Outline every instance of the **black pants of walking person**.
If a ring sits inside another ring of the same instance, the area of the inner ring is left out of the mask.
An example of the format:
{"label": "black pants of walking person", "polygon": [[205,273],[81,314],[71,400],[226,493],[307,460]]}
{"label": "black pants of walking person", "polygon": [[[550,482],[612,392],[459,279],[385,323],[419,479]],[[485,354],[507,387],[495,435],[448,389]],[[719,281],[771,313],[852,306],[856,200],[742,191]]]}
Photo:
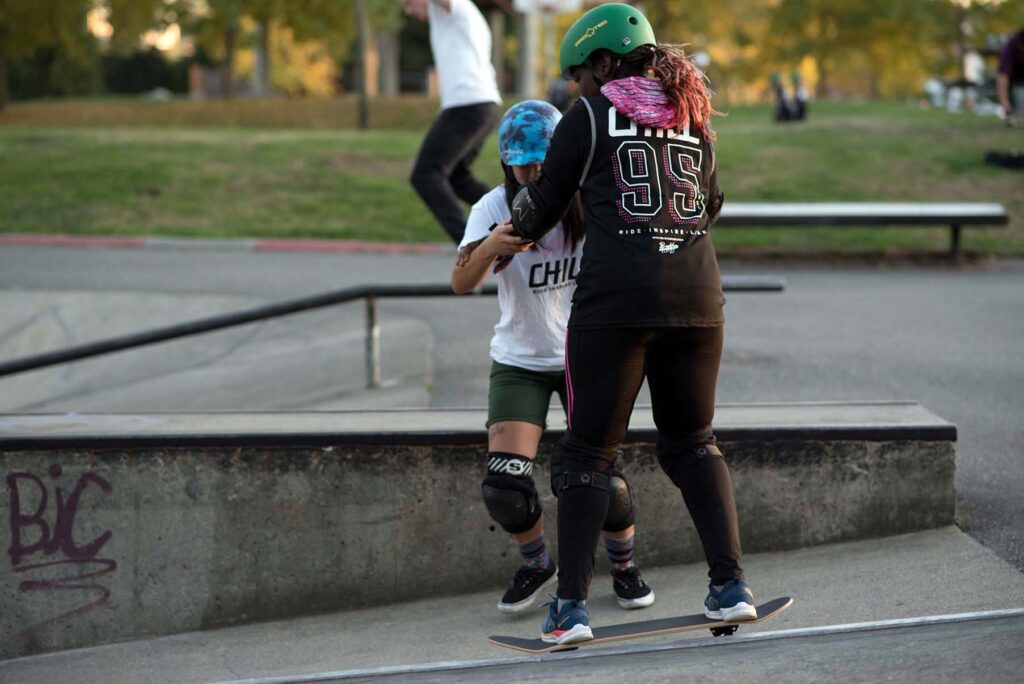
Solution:
{"label": "black pants of walking person", "polygon": [[715,392],[723,342],[723,328],[713,328],[609,329],[570,329],[567,339],[567,382],[569,430],[554,454],[563,473],[558,488],[558,538],[559,542],[558,597],[564,599],[586,599],[593,572],[594,552],[608,508],[608,491],[602,484],[616,461],[618,447],[624,438],[635,400],[645,375],[650,389],[654,420],[659,433],[658,462],[680,491],[700,537],[709,567],[709,577],[715,585],[743,575],[739,562],[741,553],[736,510],[728,467],[715,443],[711,427],[714,412]]}
{"label": "black pants of walking person", "polygon": [[492,102],[443,109],[430,128],[421,146],[411,175],[410,182],[443,228],[457,245],[462,241],[467,216],[459,201],[472,205],[491,189],[473,175],[470,167],[499,118],[500,108]]}

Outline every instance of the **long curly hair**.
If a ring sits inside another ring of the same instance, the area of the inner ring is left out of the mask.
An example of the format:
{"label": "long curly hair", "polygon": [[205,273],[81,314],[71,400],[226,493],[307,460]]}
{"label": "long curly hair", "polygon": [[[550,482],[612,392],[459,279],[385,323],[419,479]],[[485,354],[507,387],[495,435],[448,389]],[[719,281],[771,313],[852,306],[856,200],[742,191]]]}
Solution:
{"label": "long curly hair", "polygon": [[712,107],[711,98],[713,94],[708,85],[706,77],[688,58],[682,45],[672,44],[642,45],[623,56],[607,53],[614,59],[619,60],[619,65],[614,74],[615,79],[631,76],[642,76],[657,80],[676,109],[680,125],[690,127],[691,131],[697,131],[706,139],[713,142],[717,137],[711,125],[711,116],[721,114]]}

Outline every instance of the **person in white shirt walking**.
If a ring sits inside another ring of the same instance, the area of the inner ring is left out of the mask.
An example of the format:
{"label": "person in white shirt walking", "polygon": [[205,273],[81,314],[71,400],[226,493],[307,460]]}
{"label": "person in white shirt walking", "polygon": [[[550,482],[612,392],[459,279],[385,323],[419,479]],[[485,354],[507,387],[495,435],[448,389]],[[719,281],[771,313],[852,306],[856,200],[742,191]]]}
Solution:
{"label": "person in white shirt walking", "polygon": [[455,244],[460,244],[465,225],[465,213],[458,200],[473,205],[490,189],[472,174],[471,166],[499,117],[501,99],[491,58],[492,37],[488,24],[472,0],[404,0],[405,14],[429,23],[431,48],[439,81],[441,110],[423,141],[409,181]]}
{"label": "person in white shirt walking", "polygon": [[[511,234],[510,202],[520,188],[537,176],[561,113],[547,102],[528,100],[510,108],[499,125],[499,149],[506,181],[486,194],[472,208],[452,276],[452,289],[460,295],[479,287],[493,266],[500,275],[498,296],[501,316],[492,339],[488,418],[488,465],[481,492],[489,514],[517,543],[523,561],[498,604],[499,611],[513,613],[527,609],[555,575],[556,567],[545,546],[541,504],[532,473],[552,394],[558,394],[564,408],[573,401],[568,394],[564,364],[566,328],[583,248],[583,216],[579,201],[572,203],[564,219],[541,242],[527,242]],[[607,479],[609,503],[602,531],[612,571],[613,588],[620,606],[628,610],[652,605],[654,593],[641,576],[634,555],[634,494],[617,463]],[[551,463],[552,490],[557,492],[563,473],[559,463]]]}

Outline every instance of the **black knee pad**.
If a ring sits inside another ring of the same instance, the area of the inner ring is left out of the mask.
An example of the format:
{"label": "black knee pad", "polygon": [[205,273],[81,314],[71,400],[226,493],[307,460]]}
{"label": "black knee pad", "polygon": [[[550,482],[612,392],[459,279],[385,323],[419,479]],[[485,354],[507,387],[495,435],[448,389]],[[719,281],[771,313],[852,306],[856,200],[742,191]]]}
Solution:
{"label": "black knee pad", "polygon": [[693,465],[705,459],[712,458],[723,458],[722,453],[715,444],[712,436],[711,442],[703,443],[673,444],[659,441],[658,448],[658,464],[676,486],[681,488],[686,476],[686,471]]}
{"label": "black knee pad", "polygon": [[621,472],[613,471],[609,480],[609,504],[603,530],[611,532],[621,532],[635,523],[635,496],[632,488]]}
{"label": "black knee pad", "polygon": [[522,456],[504,452],[489,452],[487,473],[482,484],[482,494],[485,505],[493,520],[509,533],[521,533],[530,530],[536,523],[542,513],[541,503],[532,477],[533,461]]}
{"label": "black knee pad", "polygon": [[557,495],[567,489],[575,487],[591,487],[602,490],[608,491],[610,487],[610,474],[591,471],[564,471],[553,485]]}
{"label": "black knee pad", "polygon": [[[606,449],[585,447],[581,450],[578,442],[572,442],[571,434],[567,433],[553,450],[550,463],[550,480],[551,490],[556,499],[564,486],[577,486],[577,475],[572,476],[569,480],[564,479],[567,473],[591,473],[599,476],[596,480],[600,482],[600,488],[608,490],[608,479],[615,471],[620,451],[614,448]],[[589,478],[585,486],[594,486],[594,480]]]}

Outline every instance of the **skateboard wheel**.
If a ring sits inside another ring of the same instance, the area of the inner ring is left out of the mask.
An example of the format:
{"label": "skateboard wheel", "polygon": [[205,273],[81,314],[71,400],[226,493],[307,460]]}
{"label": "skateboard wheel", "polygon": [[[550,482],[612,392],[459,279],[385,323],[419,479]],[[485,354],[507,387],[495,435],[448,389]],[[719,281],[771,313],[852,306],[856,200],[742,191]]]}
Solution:
{"label": "skateboard wheel", "polygon": [[727,626],[723,627],[716,627],[709,629],[714,637],[724,636],[728,636],[733,634],[737,631],[738,627],[736,626]]}

